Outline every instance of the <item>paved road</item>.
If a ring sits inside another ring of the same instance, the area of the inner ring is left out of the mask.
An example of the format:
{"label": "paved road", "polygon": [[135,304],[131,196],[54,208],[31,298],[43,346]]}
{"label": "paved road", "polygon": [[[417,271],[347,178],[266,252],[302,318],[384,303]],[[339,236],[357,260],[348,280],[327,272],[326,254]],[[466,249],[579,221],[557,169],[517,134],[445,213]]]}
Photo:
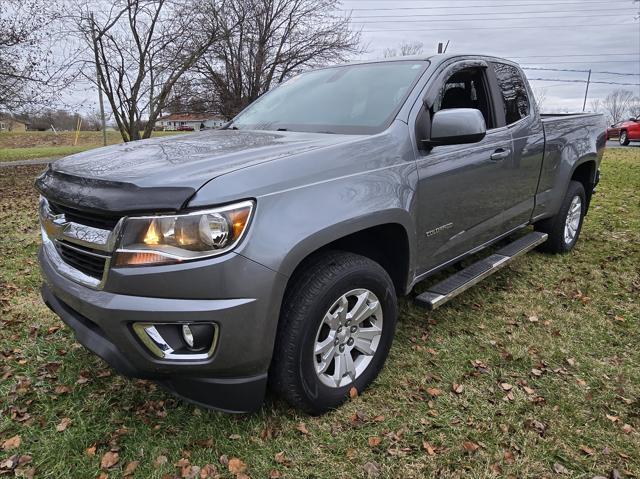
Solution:
{"label": "paved road", "polygon": [[12,161],[4,162],[0,162],[0,168],[7,167],[17,166],[40,165],[45,165],[59,158],[41,158],[43,159],[26,160]]}
{"label": "paved road", "polygon": [[609,140],[611,141],[607,141],[606,147],[609,148],[639,148],[640,150],[640,142],[633,142],[631,143],[627,146],[621,146],[618,141],[619,140]]}

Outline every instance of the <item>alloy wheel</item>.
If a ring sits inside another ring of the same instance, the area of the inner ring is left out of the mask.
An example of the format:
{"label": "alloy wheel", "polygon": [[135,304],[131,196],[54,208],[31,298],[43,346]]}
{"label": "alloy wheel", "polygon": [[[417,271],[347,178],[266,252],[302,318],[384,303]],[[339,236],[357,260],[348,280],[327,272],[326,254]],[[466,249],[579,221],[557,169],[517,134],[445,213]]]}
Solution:
{"label": "alloy wheel", "polygon": [[315,370],[321,382],[329,387],[336,388],[344,387],[356,380],[367,368],[375,355],[382,336],[383,322],[383,314],[380,302],[374,293],[366,289],[355,289],[346,293],[336,300],[325,314],[316,334],[313,353]]}

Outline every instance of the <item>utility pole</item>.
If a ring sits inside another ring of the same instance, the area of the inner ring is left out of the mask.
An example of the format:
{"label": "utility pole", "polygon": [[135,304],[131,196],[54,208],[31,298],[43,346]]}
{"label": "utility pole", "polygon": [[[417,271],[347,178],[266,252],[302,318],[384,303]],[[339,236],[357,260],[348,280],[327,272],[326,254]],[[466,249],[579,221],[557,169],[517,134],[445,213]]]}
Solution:
{"label": "utility pole", "polygon": [[103,145],[107,146],[106,124],[105,117],[103,97],[99,66],[99,61],[97,41],[95,31],[95,22],[93,12],[90,16],[91,26],[91,30],[94,54],[94,59],[96,70],[96,80],[98,88],[99,100],[100,111],[101,117],[101,124],[103,136]]}
{"label": "utility pole", "polygon": [[586,105],[588,94],[589,89],[591,74],[592,73],[591,68],[588,72],[588,77],[586,85],[585,95],[584,98],[583,107],[582,111],[584,112],[586,108]]}

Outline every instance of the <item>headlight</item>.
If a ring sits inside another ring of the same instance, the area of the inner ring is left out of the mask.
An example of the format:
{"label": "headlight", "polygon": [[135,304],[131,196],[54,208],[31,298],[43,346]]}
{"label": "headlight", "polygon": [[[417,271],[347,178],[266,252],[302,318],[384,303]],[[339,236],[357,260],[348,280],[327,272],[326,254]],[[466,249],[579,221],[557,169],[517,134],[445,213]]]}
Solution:
{"label": "headlight", "polygon": [[167,264],[219,255],[232,249],[242,238],[250,221],[254,205],[251,200],[214,209],[180,215],[129,217],[125,219],[114,260],[115,266],[125,266],[159,264]]}

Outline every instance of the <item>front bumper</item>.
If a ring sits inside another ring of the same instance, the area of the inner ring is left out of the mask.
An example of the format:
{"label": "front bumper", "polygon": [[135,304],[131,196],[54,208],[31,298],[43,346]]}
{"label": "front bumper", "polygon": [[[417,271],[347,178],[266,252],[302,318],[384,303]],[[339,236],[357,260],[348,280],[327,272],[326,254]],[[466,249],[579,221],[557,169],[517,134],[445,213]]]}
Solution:
{"label": "front bumper", "polygon": [[[232,412],[248,412],[259,408],[264,396],[276,329],[280,301],[286,280],[283,276],[240,255],[232,253],[220,258],[199,262],[161,267],[121,269],[119,274],[110,275],[114,292],[95,290],[74,282],[58,273],[42,248],[39,257],[45,283],[41,289],[44,302],[73,329],[79,342],[124,375],[155,380],[175,394],[200,405]],[[211,358],[199,361],[169,360],[156,357],[144,346],[132,329],[134,322],[170,323],[199,322],[216,323],[219,332],[217,346]],[[166,297],[172,286],[179,299]],[[201,282],[205,277],[209,298],[202,298],[207,290]],[[215,299],[222,292],[228,299]],[[162,287],[158,287],[158,279],[162,279]],[[227,275],[234,272],[232,281]]]}

